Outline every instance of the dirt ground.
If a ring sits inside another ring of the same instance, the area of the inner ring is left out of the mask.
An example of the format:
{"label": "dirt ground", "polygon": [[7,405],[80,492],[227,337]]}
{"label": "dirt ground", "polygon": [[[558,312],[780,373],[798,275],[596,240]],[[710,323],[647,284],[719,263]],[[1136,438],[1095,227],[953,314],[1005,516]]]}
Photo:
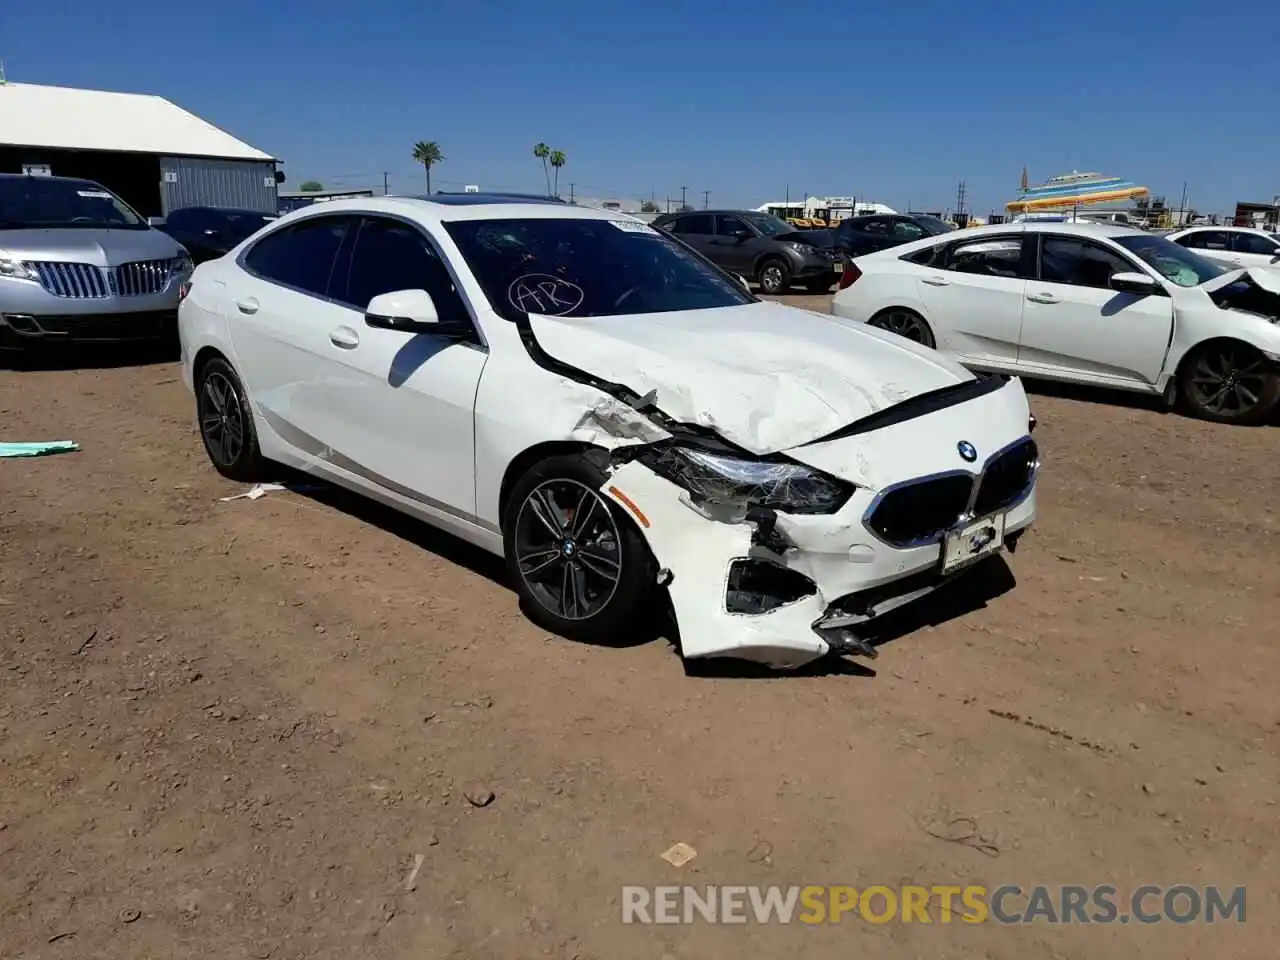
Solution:
{"label": "dirt ground", "polygon": [[[1280,546],[1280,430],[1209,426],[1114,397],[1034,389],[1044,466],[1038,524],[1007,563],[894,624],[878,660],[784,676],[722,670],[690,677],[664,641],[621,649],[578,645],[540,632],[522,617],[496,560],[347,495],[274,493],[256,501],[218,502],[241,490],[207,465],[175,364],[97,354],[66,368],[0,373],[0,440],[77,439],[81,453],[0,463],[0,958],[25,958],[633,958],[844,957],[1134,960],[1273,956],[1277,922]],[[1145,926],[873,924],[851,917],[830,925],[623,925],[620,904],[624,884],[969,884],[1247,885],[1247,923]],[[679,870],[659,857],[679,840],[698,854]]]}

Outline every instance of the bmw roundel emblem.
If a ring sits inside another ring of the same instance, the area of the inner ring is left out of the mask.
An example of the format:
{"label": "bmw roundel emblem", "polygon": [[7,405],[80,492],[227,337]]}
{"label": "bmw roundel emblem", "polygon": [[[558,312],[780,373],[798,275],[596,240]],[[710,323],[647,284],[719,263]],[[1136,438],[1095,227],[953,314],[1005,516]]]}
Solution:
{"label": "bmw roundel emblem", "polygon": [[968,441],[960,441],[957,446],[960,457],[967,462],[972,463],[976,461],[978,455],[976,447]]}

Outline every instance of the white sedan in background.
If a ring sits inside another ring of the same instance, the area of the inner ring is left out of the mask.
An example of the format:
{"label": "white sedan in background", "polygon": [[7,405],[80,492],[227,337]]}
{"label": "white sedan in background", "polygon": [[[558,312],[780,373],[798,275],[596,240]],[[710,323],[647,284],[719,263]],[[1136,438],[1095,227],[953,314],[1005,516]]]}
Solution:
{"label": "white sedan in background", "polygon": [[530,619],[563,635],[609,641],[632,632],[669,598],[684,657],[733,656],[792,668],[832,652],[874,655],[859,627],[1015,544],[1034,518],[1038,457],[1026,397],[1018,379],[975,375],[941,355],[885,333],[755,298],[734,279],[673,238],[625,215],[564,205],[469,195],[333,201],[285,216],[221,258],[198,266],[179,310],[184,379],[194,393],[203,445],[218,472],[251,481],[277,460],[363,493],[504,557]]}
{"label": "white sedan in background", "polygon": [[972,229],[857,258],[846,271],[832,309],[839,316],[883,328],[943,352],[971,368],[1162,395],[1170,405],[1180,399],[1195,416],[1223,423],[1265,422],[1280,402],[1280,272],[1264,269],[1230,271],[1165,238],[1123,227],[1030,222]]}
{"label": "white sedan in background", "polygon": [[1243,227],[1198,226],[1166,233],[1165,238],[1230,269],[1262,267],[1267,268],[1280,268],[1280,235],[1262,229]]}

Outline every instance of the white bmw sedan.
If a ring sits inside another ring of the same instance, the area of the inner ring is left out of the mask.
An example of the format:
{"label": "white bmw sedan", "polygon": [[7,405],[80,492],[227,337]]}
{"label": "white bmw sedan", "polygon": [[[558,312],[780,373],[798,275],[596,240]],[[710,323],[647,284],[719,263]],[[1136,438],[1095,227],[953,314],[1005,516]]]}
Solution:
{"label": "white bmw sedan", "polygon": [[889,330],[943,352],[970,368],[1162,395],[1170,406],[1180,399],[1195,416],[1223,423],[1266,422],[1280,401],[1280,273],[1269,269],[1228,270],[1167,239],[1130,228],[1079,224],[1029,222],[972,229],[858,258],[845,273],[832,310],[837,315]]}
{"label": "white bmw sedan", "polygon": [[632,631],[668,596],[684,657],[733,656],[791,668],[833,652],[874,655],[859,625],[929,592],[972,565],[1014,546],[1034,518],[1038,458],[1026,396],[1018,379],[975,375],[935,352],[886,333],[762,300],[678,241],[624,214],[473,195],[335,201],[289,214],[194,274],[179,311],[185,381],[194,394],[207,455],[222,475],[248,482],[274,462],[290,465],[379,500],[504,557],[530,619],[565,636],[607,640]]}

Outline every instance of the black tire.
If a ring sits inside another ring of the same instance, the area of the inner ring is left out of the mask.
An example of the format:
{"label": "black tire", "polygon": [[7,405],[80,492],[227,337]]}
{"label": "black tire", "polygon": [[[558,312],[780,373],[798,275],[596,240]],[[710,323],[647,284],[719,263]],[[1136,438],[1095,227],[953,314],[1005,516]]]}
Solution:
{"label": "black tire", "polygon": [[242,384],[231,365],[219,356],[210,360],[201,368],[196,385],[197,415],[201,437],[210,460],[221,475],[235,481],[252,482],[262,478],[265,462],[260,450],[248,400]]}
{"label": "black tire", "polygon": [[927,321],[915,311],[906,308],[896,307],[884,310],[874,316],[868,321],[869,325],[898,335],[932,349],[936,349],[936,339]]}
{"label": "black tire", "polygon": [[777,295],[786,293],[790,285],[791,271],[789,266],[785,260],[775,257],[769,257],[762,261],[758,268],[756,280],[764,294]]}
{"label": "black tire", "polygon": [[535,465],[517,482],[508,501],[504,526],[505,555],[508,573],[527,617],[548,631],[578,641],[612,644],[628,641],[641,632],[655,608],[656,566],[643,538],[628,516],[599,490],[607,479],[597,452],[553,456]]}
{"label": "black tire", "polygon": [[829,292],[832,285],[832,281],[828,279],[826,280],[813,280],[806,282],[804,286],[807,292],[814,294],[825,294]]}
{"label": "black tire", "polygon": [[1203,344],[1190,353],[1180,367],[1178,375],[1178,392],[1188,413],[1196,418],[1219,423],[1242,425],[1255,425],[1265,423],[1280,403],[1280,374],[1256,348],[1236,340],[1219,340]]}

